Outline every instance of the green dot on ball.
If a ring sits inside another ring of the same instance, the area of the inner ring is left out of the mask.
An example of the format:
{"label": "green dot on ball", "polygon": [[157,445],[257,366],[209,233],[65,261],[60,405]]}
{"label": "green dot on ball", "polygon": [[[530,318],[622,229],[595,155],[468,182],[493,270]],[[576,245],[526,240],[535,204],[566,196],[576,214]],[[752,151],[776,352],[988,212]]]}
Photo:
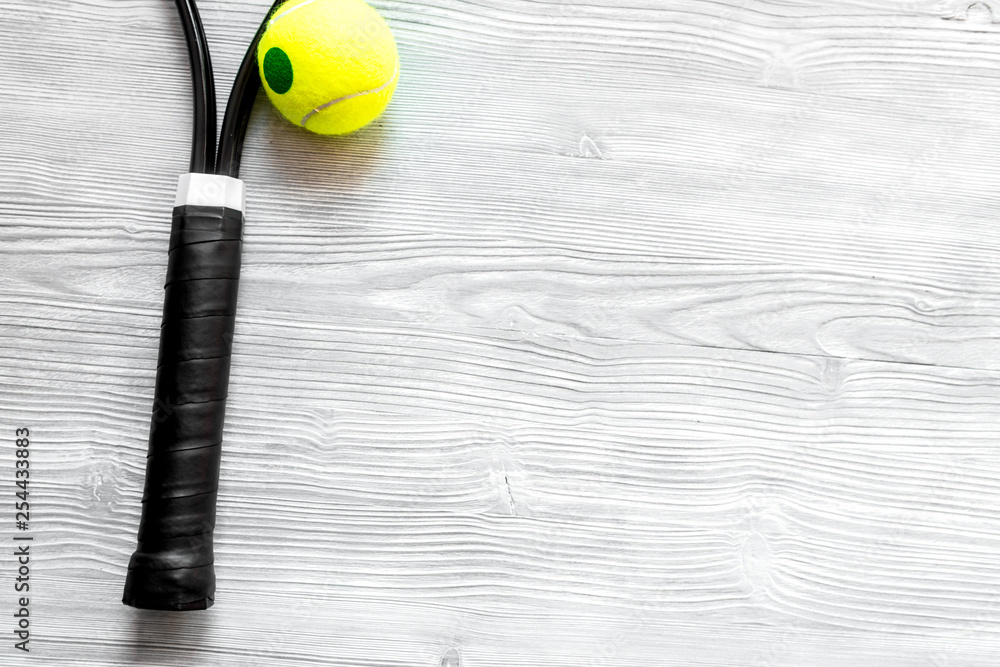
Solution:
{"label": "green dot on ball", "polygon": [[276,94],[283,94],[290,90],[293,80],[293,72],[292,65],[288,56],[283,50],[277,47],[272,47],[266,52],[263,63],[263,70],[267,84]]}

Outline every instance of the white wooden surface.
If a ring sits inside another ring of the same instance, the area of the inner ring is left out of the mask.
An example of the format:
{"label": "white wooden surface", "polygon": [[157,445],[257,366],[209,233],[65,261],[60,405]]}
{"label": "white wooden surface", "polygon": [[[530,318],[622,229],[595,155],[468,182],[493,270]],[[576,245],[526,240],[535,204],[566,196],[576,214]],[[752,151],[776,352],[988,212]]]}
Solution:
{"label": "white wooden surface", "polygon": [[[957,667],[1000,665],[1000,230],[1000,23],[1000,6],[936,0],[446,0],[378,1],[398,39],[403,71],[393,106],[378,124],[351,138],[323,139],[295,129],[259,100],[244,157],[248,221],[217,537],[219,600],[210,612],[175,615],[135,611],[118,602],[138,517],[171,203],[176,176],[187,167],[190,78],[173,4],[164,0],[2,0],[0,64],[4,72],[0,308],[1,497],[10,486],[13,428],[28,425],[34,434],[32,653],[27,658],[11,648],[12,558],[0,558],[1,665],[350,665],[380,667],[788,666]],[[202,1],[221,86],[226,89],[266,1]],[[10,541],[13,508],[0,513],[0,540]]]}

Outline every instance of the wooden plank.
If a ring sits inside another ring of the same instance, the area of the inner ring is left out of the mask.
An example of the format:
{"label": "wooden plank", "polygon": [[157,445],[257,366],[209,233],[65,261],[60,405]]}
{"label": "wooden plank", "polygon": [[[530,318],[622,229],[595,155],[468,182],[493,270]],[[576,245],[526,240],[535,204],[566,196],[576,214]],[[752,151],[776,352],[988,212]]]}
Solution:
{"label": "wooden plank", "polygon": [[[999,458],[995,452],[997,372],[649,344],[460,333],[428,326],[344,325],[336,315],[319,321],[245,310],[240,320],[224,473],[218,555],[222,582],[219,610],[200,623],[245,625],[244,615],[264,613],[252,605],[222,605],[227,596],[278,596],[266,614],[293,614],[296,590],[326,615],[341,595],[419,608],[399,611],[403,623],[429,603],[471,615],[545,609],[557,627],[592,605],[597,618],[616,627],[637,615],[675,630],[695,616],[732,630],[763,622],[770,638],[742,650],[766,651],[788,625],[839,640],[860,632],[884,649],[900,631],[930,633],[923,650],[933,652],[949,634],[970,632],[983,642],[953,652],[970,656],[989,650],[1000,583],[995,559]],[[39,542],[63,546],[40,561],[69,589],[89,578],[92,603],[117,596],[137,517],[151,372],[134,372],[153,361],[156,311],[126,304],[95,306],[21,304],[17,312],[34,323],[38,338],[13,335],[3,349],[5,401],[10,419],[33,423],[41,457],[37,497],[48,518]],[[223,628],[217,664],[239,664],[252,642]],[[663,664],[644,636],[631,639],[641,664]],[[326,643],[317,638],[294,650],[310,656]],[[567,664],[589,658],[585,650],[566,657]],[[472,651],[489,649],[468,638]]]}
{"label": "wooden plank", "polygon": [[[385,123],[356,139],[319,141],[281,122],[263,103],[252,128],[245,171],[250,188],[247,270],[250,281],[271,283],[267,298],[386,318],[451,319],[454,327],[542,327],[557,333],[997,369],[998,256],[989,186],[999,175],[989,153],[998,125],[966,102],[942,112],[795,89],[762,88],[747,81],[701,80],[637,68],[609,46],[608,65],[581,77],[565,58],[545,64],[546,76],[528,76],[500,45],[480,54],[465,42],[457,55],[410,47],[416,60]],[[84,131],[36,126],[50,104],[45,96],[28,98],[10,112],[33,130],[16,134],[8,208],[17,219],[7,229],[12,288],[34,294],[66,292],[56,277],[73,275],[73,289],[101,296],[155,299],[162,273],[165,218],[176,173],[183,169],[188,109],[183,59],[160,24],[172,18],[166,8],[128,35],[112,62],[127,64],[140,39],[151,60],[176,59],[153,88],[143,60],[114,72],[127,94],[121,120],[108,115],[102,103],[77,109]],[[52,62],[45,74],[79,87],[96,62]],[[960,37],[989,40],[992,33],[957,33],[940,19],[943,48]],[[472,56],[489,74],[473,79],[454,70]],[[85,25],[99,33],[110,29],[99,11]],[[41,159],[68,145],[75,150],[56,161]],[[630,68],[626,85],[614,81],[617,66]],[[375,300],[366,286],[387,284]],[[149,7],[136,4],[130,12],[148,15]]]}

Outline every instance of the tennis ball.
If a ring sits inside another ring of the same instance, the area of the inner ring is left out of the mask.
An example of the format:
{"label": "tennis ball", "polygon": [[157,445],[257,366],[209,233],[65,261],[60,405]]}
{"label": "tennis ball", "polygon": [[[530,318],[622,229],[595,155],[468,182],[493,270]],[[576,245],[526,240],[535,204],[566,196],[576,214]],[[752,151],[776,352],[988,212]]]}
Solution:
{"label": "tennis ball", "polygon": [[288,0],[272,14],[258,48],[257,56],[261,79],[272,103],[290,122],[321,134],[345,134],[365,126],[381,114],[392,98],[399,77],[399,62],[395,41],[386,23],[374,9],[361,0]]}

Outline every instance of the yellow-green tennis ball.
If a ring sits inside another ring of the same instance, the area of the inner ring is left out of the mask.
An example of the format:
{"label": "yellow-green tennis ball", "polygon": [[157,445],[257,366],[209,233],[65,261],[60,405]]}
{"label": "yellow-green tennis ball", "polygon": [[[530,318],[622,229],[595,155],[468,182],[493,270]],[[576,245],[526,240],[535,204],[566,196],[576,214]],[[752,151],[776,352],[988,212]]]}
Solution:
{"label": "yellow-green tennis ball", "polygon": [[257,59],[264,88],[273,105],[291,122],[321,134],[345,134],[365,126],[381,114],[391,99],[399,77],[399,62],[395,41],[386,23],[374,9],[361,0],[288,0],[273,13],[258,48]]}

